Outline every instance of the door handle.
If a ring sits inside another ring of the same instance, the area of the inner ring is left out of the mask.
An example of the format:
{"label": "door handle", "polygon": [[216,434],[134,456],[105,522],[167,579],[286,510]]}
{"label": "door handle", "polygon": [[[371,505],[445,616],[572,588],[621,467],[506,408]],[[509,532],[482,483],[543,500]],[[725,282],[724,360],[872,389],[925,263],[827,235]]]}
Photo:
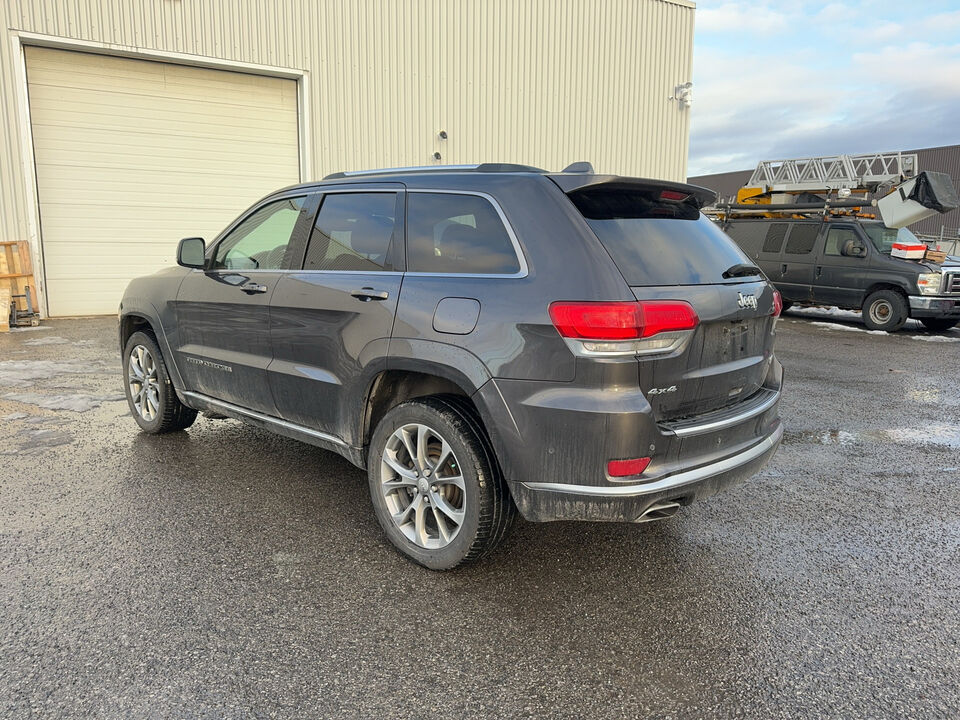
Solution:
{"label": "door handle", "polygon": [[816,277],[820,278],[822,270],[822,266],[817,266],[816,269]]}
{"label": "door handle", "polygon": [[787,264],[781,264],[781,275],[782,275],[786,274],[787,270]]}
{"label": "door handle", "polygon": [[246,293],[250,295],[260,293],[266,293],[268,289],[267,286],[259,284],[254,281],[251,281],[241,286],[241,290]]}
{"label": "door handle", "polygon": [[389,296],[387,291],[379,291],[369,287],[364,287],[364,288],[352,291],[350,294],[361,301],[366,302],[373,300],[379,301],[386,300]]}

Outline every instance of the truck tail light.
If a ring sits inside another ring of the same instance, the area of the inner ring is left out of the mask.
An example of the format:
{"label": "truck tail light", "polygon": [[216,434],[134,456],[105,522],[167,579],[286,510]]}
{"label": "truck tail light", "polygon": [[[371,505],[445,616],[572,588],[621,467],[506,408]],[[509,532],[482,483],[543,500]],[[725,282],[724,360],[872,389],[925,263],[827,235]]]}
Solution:
{"label": "truck tail light", "polygon": [[693,307],[688,302],[672,300],[653,300],[628,302],[553,302],[548,309],[553,324],[575,354],[587,356],[604,356],[657,354],[675,351],[685,344],[700,321]]}
{"label": "truck tail light", "polygon": [[649,456],[640,458],[617,460],[612,460],[607,463],[607,472],[610,477],[626,477],[642,474],[652,460]]}

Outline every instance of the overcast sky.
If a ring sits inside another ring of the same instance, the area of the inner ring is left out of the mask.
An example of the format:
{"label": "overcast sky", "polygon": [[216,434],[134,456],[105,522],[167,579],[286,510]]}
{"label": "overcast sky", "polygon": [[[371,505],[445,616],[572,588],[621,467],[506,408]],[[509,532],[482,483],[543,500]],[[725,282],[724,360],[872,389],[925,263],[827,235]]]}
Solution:
{"label": "overcast sky", "polygon": [[960,143],[960,1],[914,0],[834,3],[793,0],[789,2],[724,2],[697,0],[689,175],[753,168],[759,160],[920,148]]}

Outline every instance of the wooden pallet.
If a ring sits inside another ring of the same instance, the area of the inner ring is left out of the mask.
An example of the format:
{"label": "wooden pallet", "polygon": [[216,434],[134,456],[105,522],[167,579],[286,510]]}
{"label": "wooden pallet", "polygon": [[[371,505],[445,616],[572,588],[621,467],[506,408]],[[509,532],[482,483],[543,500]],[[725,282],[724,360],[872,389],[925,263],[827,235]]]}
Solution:
{"label": "wooden pallet", "polygon": [[27,286],[29,287],[33,309],[37,310],[36,284],[33,277],[29,246],[27,242],[17,241],[0,241],[0,332],[9,331],[8,321],[11,302],[18,302],[21,309],[26,307],[23,299],[13,301],[12,296],[25,294]]}

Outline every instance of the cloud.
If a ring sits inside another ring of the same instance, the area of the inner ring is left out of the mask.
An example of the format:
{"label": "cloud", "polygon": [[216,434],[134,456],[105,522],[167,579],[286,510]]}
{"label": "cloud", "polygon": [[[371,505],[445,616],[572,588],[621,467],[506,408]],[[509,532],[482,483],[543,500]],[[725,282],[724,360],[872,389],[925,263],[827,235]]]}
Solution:
{"label": "cloud", "polygon": [[[694,102],[691,119],[689,175],[749,168],[761,160],[843,153],[855,153],[937,146],[960,142],[960,34],[960,11],[926,13],[907,7],[903,17],[872,14],[860,7],[833,4],[809,9],[803,18],[777,13],[790,22],[791,30],[775,37],[755,36],[755,28],[705,36],[698,25],[694,64]],[[732,21],[736,8],[726,4],[705,10],[712,13],[713,28]]]}
{"label": "cloud", "polygon": [[697,11],[696,20],[697,30],[707,33],[720,33],[733,31],[740,32],[767,33],[780,31],[786,27],[788,16],[784,13],[760,4],[734,3],[727,3],[714,8],[705,7]]}

